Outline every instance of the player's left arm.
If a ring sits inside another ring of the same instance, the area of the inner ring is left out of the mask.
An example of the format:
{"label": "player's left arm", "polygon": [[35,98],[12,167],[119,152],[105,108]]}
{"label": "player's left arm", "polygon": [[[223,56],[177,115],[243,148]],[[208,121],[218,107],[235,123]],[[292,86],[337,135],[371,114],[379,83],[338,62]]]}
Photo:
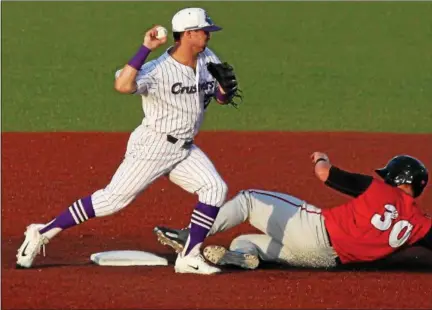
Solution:
{"label": "player's left arm", "polygon": [[[237,80],[232,67],[230,68],[227,66],[222,64],[219,58],[215,55],[216,54],[207,47],[205,51],[208,60],[207,63],[207,67],[210,73],[215,79],[215,88],[214,97],[218,103],[223,105],[228,104],[232,102],[233,95],[237,94],[238,85]],[[227,88],[224,90],[224,86]]]}
{"label": "player's left arm", "polygon": [[[226,96],[224,91],[217,80],[215,78],[215,88],[214,97],[219,104],[226,104],[228,100],[228,97]],[[210,62],[217,64],[220,64],[221,62],[214,52],[207,47],[204,53]]]}
{"label": "player's left arm", "polygon": [[[241,94],[241,90],[238,88],[238,84],[236,76],[232,67],[228,63],[214,65],[212,63],[208,65],[208,68],[211,73],[216,79],[217,83],[217,87],[215,93],[215,98],[219,104],[231,104],[237,108],[239,102],[241,102],[243,98]],[[239,98],[239,101],[234,101],[234,98]]]}
{"label": "player's left arm", "polygon": [[372,183],[373,179],[371,176],[345,171],[331,164],[327,155],[320,152],[314,152],[311,157],[315,166],[315,173],[318,178],[328,186],[340,192],[353,197],[357,197],[366,191]]}

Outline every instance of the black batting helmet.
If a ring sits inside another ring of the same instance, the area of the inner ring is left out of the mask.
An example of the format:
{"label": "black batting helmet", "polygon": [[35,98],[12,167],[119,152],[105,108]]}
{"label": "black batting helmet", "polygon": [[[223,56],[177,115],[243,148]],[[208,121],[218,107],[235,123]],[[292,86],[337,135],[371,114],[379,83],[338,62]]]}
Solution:
{"label": "black batting helmet", "polygon": [[375,171],[379,176],[383,178],[386,183],[392,186],[398,186],[404,184],[408,184],[412,186],[413,193],[414,197],[418,197],[423,191],[427,184],[428,180],[428,171],[424,164],[416,158],[406,155],[399,155],[392,158],[387,164],[384,168],[376,169]]}

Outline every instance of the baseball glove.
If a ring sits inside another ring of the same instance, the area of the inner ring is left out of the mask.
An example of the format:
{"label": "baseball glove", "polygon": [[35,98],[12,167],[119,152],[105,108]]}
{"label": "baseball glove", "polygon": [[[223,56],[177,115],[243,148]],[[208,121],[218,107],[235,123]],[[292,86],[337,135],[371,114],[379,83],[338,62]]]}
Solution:
{"label": "baseball glove", "polygon": [[[224,91],[228,99],[227,104],[231,104],[235,107],[237,107],[239,103],[243,101],[243,96],[241,95],[242,91],[238,87],[238,83],[232,66],[227,63],[216,63],[210,62],[207,64],[207,68],[210,73],[216,80]],[[236,97],[240,100],[235,100]]]}

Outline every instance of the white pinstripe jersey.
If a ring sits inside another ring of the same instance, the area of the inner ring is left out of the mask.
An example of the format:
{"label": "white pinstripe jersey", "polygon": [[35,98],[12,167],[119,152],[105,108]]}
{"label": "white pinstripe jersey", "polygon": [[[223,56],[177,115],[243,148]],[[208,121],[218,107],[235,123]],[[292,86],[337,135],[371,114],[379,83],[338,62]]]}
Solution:
{"label": "white pinstripe jersey", "polygon": [[190,67],[183,65],[178,62],[168,54],[168,50],[156,59],[144,64],[141,68],[136,78],[137,88],[136,94],[142,95],[142,106],[144,114],[143,124],[158,132],[171,135],[180,139],[192,139],[198,132],[203,120],[205,109],[213,97],[217,88],[217,81],[211,76],[206,67],[207,62],[213,62],[220,63],[219,58],[207,47],[198,57],[196,72]]}

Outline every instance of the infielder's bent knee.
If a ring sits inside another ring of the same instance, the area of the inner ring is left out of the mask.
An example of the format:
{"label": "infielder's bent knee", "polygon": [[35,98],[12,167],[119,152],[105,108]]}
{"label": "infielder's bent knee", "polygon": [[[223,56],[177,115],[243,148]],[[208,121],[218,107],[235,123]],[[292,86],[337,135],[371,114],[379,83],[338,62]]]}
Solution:
{"label": "infielder's bent knee", "polygon": [[113,192],[106,188],[97,191],[91,195],[94,210],[96,217],[101,217],[111,215],[118,212],[124,208],[131,203],[135,196],[131,195],[113,193]]}
{"label": "infielder's bent knee", "polygon": [[202,188],[198,193],[199,197],[199,201],[206,204],[218,207],[221,207],[224,203],[226,199],[228,191],[228,188],[226,183],[221,179],[218,180],[218,181],[214,183],[207,187]]}

